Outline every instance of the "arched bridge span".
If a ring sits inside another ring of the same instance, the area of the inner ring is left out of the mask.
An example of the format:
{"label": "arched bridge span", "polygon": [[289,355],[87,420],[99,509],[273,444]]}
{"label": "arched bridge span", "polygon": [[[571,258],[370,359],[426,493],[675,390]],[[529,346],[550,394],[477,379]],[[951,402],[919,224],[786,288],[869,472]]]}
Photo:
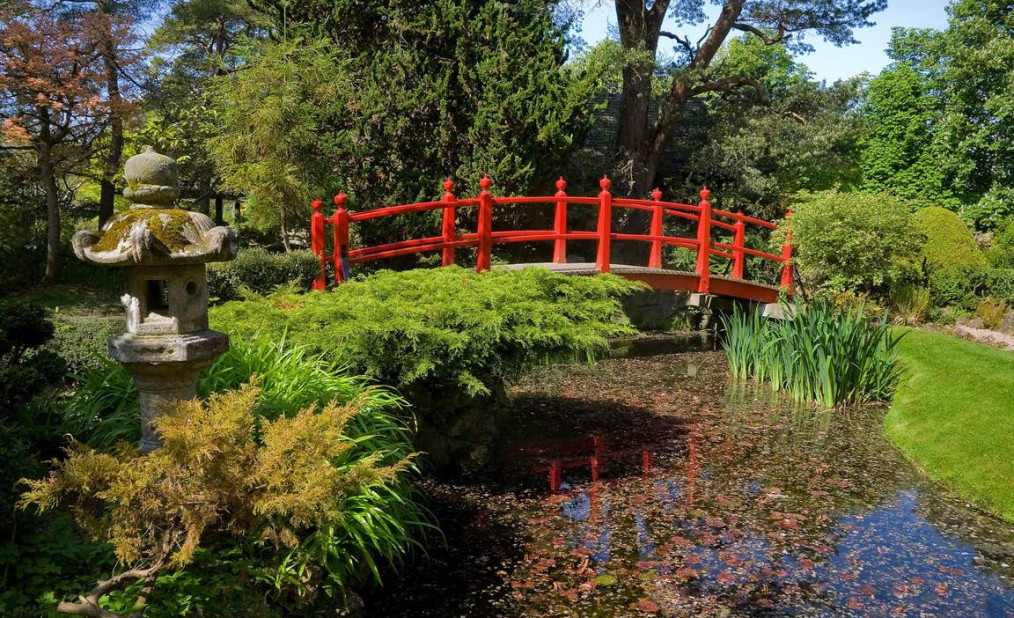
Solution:
{"label": "arched bridge span", "polygon": [[[311,229],[312,248],[321,259],[321,269],[313,288],[327,288],[327,263],[333,262],[335,284],[348,280],[350,265],[418,253],[440,251],[443,266],[454,264],[456,249],[475,247],[478,271],[490,270],[493,245],[522,242],[553,242],[553,262],[533,264],[566,274],[581,275],[610,272],[629,279],[645,282],[654,289],[679,290],[766,303],[776,302],[781,289],[792,294],[791,229],[786,234],[781,256],[745,247],[747,225],[777,230],[776,223],[712,208],[707,187],[700,192],[701,201],[696,205],[661,201],[661,191],[655,189],[650,200],[614,197],[609,190],[610,182],[605,176],[599,183],[601,190],[596,197],[571,196],[565,192],[566,184],[562,178],[556,182],[558,190],[554,196],[495,197],[490,193],[491,179],[485,175],[480,181],[480,193],[474,198],[458,199],[453,192],[454,184],[450,179],[444,183],[445,193],[440,201],[398,205],[357,212],[348,212],[345,193],[335,196],[336,209],[331,217],[324,216],[320,199],[313,202]],[[441,234],[434,236],[354,248],[350,247],[350,230],[355,224],[368,220],[436,210],[442,211]],[[493,210],[524,205],[544,205],[554,208],[554,228],[545,230],[493,230]],[[618,264],[611,262],[612,241],[637,241],[651,245],[647,265]],[[614,213],[625,209],[651,213],[648,233],[638,234],[614,231]],[[697,252],[696,267],[693,272],[663,268],[662,253],[665,246],[683,247]],[[745,280],[745,261],[748,256],[770,261],[778,266],[779,282]],[[568,230],[567,213],[571,206],[597,209],[596,230]],[[597,242],[595,263],[567,263],[567,242],[574,240]],[[668,236],[663,233],[666,216],[695,222],[696,234],[692,237]],[[473,232],[457,228],[458,209],[477,209],[477,229]],[[731,261],[730,276],[712,274],[712,256]],[[327,252],[327,225],[331,225],[331,252]],[[731,242],[719,242],[716,230],[731,238]],[[520,263],[506,268],[526,266]]]}

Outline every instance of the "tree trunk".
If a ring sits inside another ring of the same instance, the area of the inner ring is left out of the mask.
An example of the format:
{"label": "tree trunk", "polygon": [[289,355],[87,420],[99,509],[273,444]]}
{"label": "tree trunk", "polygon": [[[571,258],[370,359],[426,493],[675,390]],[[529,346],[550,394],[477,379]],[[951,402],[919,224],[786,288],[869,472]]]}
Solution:
{"label": "tree trunk", "polygon": [[[47,209],[47,244],[46,267],[43,283],[47,285],[55,283],[59,274],[61,229],[60,228],[60,214],[57,183],[51,155],[51,147],[46,141],[40,141],[37,153],[41,181],[44,187]],[[44,129],[43,133],[48,133],[48,129]]]}
{"label": "tree trunk", "polygon": [[616,9],[621,45],[627,57],[622,72],[623,79],[619,126],[617,137],[617,155],[621,157],[618,181],[621,187],[626,184],[625,193],[634,197],[645,197],[651,189],[655,173],[648,167],[648,157],[651,140],[650,123],[651,87],[660,29],[669,1],[657,1],[651,9],[647,9],[643,0],[616,0]]}
{"label": "tree trunk", "polygon": [[224,215],[223,211],[224,207],[224,200],[221,194],[216,194],[215,199],[215,216],[214,220],[217,225],[224,225]]}
{"label": "tree trunk", "polygon": [[116,188],[113,181],[119,169],[124,145],[123,101],[119,85],[119,70],[117,60],[117,53],[111,19],[104,2],[98,2],[97,9],[105,15],[105,29],[103,33],[102,54],[106,76],[106,83],[110,106],[110,148],[107,154],[104,173],[101,181],[99,215],[99,224],[100,228],[114,214]]}
{"label": "tree trunk", "polygon": [[693,96],[716,89],[719,84],[701,84],[692,82],[693,77],[709,66],[729,34],[743,10],[745,0],[730,0],[725,3],[719,17],[699,47],[691,50],[689,41],[683,44],[692,56],[682,73],[676,77],[668,95],[662,100],[657,118],[652,122],[649,116],[654,62],[664,17],[669,5],[669,0],[656,0],[649,10],[644,0],[615,0],[621,45],[627,57],[623,70],[623,97],[617,143],[619,153],[624,159],[623,164],[629,166],[631,183],[629,194],[636,197],[644,197],[654,187],[666,149],[675,133],[687,104]]}

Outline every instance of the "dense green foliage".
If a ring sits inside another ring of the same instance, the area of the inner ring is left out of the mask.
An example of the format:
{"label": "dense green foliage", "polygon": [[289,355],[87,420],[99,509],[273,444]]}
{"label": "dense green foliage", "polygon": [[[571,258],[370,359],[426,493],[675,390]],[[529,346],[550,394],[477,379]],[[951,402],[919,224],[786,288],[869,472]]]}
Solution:
{"label": "dense green foliage", "polygon": [[293,284],[300,290],[309,290],[320,269],[320,259],[310,251],[294,251],[286,253],[271,253],[262,249],[252,248],[239,251],[234,261],[210,263],[207,270],[209,295],[222,301],[239,299],[244,290],[262,295],[267,295],[288,284]]}
{"label": "dense green foliage", "polygon": [[[381,4],[358,1],[292,3],[261,0],[250,4],[265,12],[280,41],[249,46],[242,55],[246,69],[219,78],[215,88],[222,125],[213,150],[227,187],[248,194],[252,213],[262,227],[279,224],[279,208],[292,216],[291,226],[307,224],[310,198],[345,191],[354,210],[439,197],[443,180],[449,176],[459,181],[459,192],[472,193],[481,174],[490,174],[501,193],[521,193],[549,180],[579,142],[589,110],[583,74],[563,70],[566,24],[555,22],[552,6],[541,0],[527,0],[508,5],[494,2],[396,2]],[[426,219],[417,216],[413,222],[378,221],[360,227],[368,239],[390,238],[393,226],[403,233]]]}
{"label": "dense green foliage", "polygon": [[54,379],[63,375],[65,367],[62,359],[51,352],[41,349],[53,336],[55,328],[44,309],[27,302],[0,298],[0,418],[17,415],[17,411]]}
{"label": "dense green foliage", "polygon": [[[924,76],[906,62],[897,62],[870,81],[865,112],[868,127],[862,138],[862,170],[865,189],[876,193],[888,191],[902,197],[926,203],[954,202],[945,189],[945,182],[933,144],[936,122],[940,114],[940,100],[929,92],[929,87]],[[895,32],[895,44],[902,34]]]}
{"label": "dense green foliage", "polygon": [[[126,571],[99,583],[94,591],[58,606],[62,612],[95,611],[107,593],[188,565],[199,547],[216,534],[259,540],[263,560],[277,569],[283,585],[309,591],[303,603],[310,607],[318,590],[308,588],[314,578],[328,595],[342,594],[357,574],[377,570],[373,557],[399,556],[410,539],[404,525],[382,509],[402,497],[391,491],[411,461],[398,455],[403,445],[392,444],[394,452],[361,448],[347,427],[364,406],[363,398],[311,408],[272,419],[257,416],[257,388],[249,387],[210,396],[206,402],[194,400],[177,403],[154,421],[163,446],[146,455],[124,442],[111,452],[100,452],[75,442],[47,478],[29,482],[21,504],[47,511],[62,503],[71,506],[76,519],[94,541],[111,543]],[[137,598],[147,599],[150,594],[141,590]]]}
{"label": "dense green foliage", "polygon": [[702,97],[702,106],[688,110],[683,129],[690,135],[673,146],[677,153],[674,169],[666,171],[666,184],[681,187],[679,195],[694,195],[706,183],[724,206],[732,203],[769,218],[780,215],[789,199],[798,191],[821,191],[839,187],[853,187],[858,184],[858,158],[860,151],[856,144],[864,123],[857,110],[862,94],[859,80],[844,80],[828,87],[815,80],[811,71],[780,45],[769,46],[755,36],[749,35],[731,41],[719,58],[719,75],[747,77],[763,85],[770,104],[745,106],[737,97]]}
{"label": "dense green foliage", "polygon": [[570,277],[535,268],[477,273],[454,266],[437,270],[386,271],[338,286],[331,293],[289,294],[224,304],[211,311],[212,326],[240,336],[258,333],[285,333],[290,342],[330,356],[388,384],[404,387],[423,380],[455,385],[476,395],[488,392],[502,380],[513,378],[523,371],[552,362],[591,359],[608,351],[607,337],[633,332],[620,309],[619,297],[640,287],[615,276]]}
{"label": "dense green foliage", "polygon": [[915,330],[907,333],[901,343],[899,357],[906,371],[885,421],[886,430],[891,439],[932,478],[960,492],[964,497],[1008,520],[1014,521],[1014,485],[1004,480],[1014,478],[1014,460],[1009,456],[1011,443],[1014,438],[1014,421],[1011,416],[1011,403],[1014,399],[1014,357],[1008,352],[961,340],[943,333]]}
{"label": "dense green foliage", "polygon": [[329,177],[327,157],[320,136],[330,130],[332,117],[343,104],[341,94],[352,88],[352,82],[343,54],[323,41],[297,40],[246,48],[242,55],[247,64],[243,70],[220,77],[214,90],[216,110],[222,122],[218,133],[210,142],[212,153],[227,190],[247,195],[246,223],[261,232],[278,230],[288,251],[290,230],[308,226],[311,197]]}
{"label": "dense green foliage", "polygon": [[951,276],[958,273],[985,268],[986,259],[967,226],[960,217],[948,210],[940,207],[927,207],[916,212],[913,217],[914,225],[926,239],[920,248],[932,281],[935,276]]}
{"label": "dense green foliage", "polygon": [[[407,479],[403,475],[384,484],[365,486],[342,501],[345,516],[303,538],[300,544],[280,553],[252,539],[238,543],[212,534],[205,549],[195,556],[196,562],[185,571],[161,578],[156,587],[160,600],[149,610],[156,615],[174,615],[186,609],[218,607],[227,589],[232,597],[228,603],[258,613],[273,611],[264,606],[265,594],[273,590],[275,595],[306,597],[300,603],[309,603],[321,592],[336,594],[371,577],[378,577],[383,564],[396,563],[415,542],[426,522]],[[345,424],[344,435],[353,448],[347,454],[351,461],[377,457],[377,464],[392,465],[411,453],[410,427],[403,401],[388,390],[351,375],[338,366],[285,343],[261,338],[251,341],[233,341],[232,347],[203,374],[198,389],[203,396],[232,391],[253,380],[259,386],[252,410],[256,418],[268,420],[293,417],[309,406],[353,403],[359,411]],[[137,392],[128,373],[118,364],[106,358],[101,367],[85,376],[76,394],[63,411],[63,429],[90,446],[105,449],[118,440],[137,441],[140,430]],[[216,571],[241,567],[251,572],[258,585],[241,589],[201,582],[216,582]],[[28,589],[28,581],[18,578],[11,584],[20,589]],[[56,582],[43,589],[61,589],[70,582]],[[299,574],[318,573],[309,581]]]}
{"label": "dense green foliage", "polygon": [[906,205],[891,196],[832,191],[824,193],[805,194],[794,207],[791,223],[793,229],[797,263],[803,277],[820,292],[838,293],[848,290],[863,292],[886,293],[892,284],[905,281],[915,270],[919,239]]}
{"label": "dense green foliage", "polygon": [[[109,317],[79,316],[62,317],[54,320],[55,329],[53,338],[47,343],[46,348],[65,360],[67,374],[82,376],[99,367],[108,359],[107,351],[107,343],[110,338],[121,334],[126,330],[123,318],[118,315]],[[50,376],[55,379],[63,376]]]}
{"label": "dense green foliage", "polygon": [[773,390],[788,392],[796,402],[813,402],[828,408],[890,399],[901,374],[897,361],[899,336],[891,333],[885,320],[873,322],[863,315],[862,307],[855,311],[840,309],[826,303],[802,305],[785,320],[769,320],[757,312],[747,312],[736,308],[731,316],[723,316],[724,337],[723,342],[733,377],[744,380],[750,377],[762,382],[769,382]]}

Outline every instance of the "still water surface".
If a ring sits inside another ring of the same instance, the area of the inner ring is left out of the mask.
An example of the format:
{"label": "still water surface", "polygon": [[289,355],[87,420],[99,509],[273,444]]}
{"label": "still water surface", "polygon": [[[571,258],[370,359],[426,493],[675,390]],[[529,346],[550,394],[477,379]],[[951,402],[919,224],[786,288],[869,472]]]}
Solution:
{"label": "still water surface", "polygon": [[511,393],[518,413],[507,435],[502,465],[488,476],[425,482],[424,491],[447,536],[446,545],[431,538],[428,556],[416,558],[367,600],[368,616],[698,616],[761,615],[822,616],[1014,616],[1014,526],[983,514],[928,482],[882,435],[883,407],[830,412],[788,404],[765,389],[727,382],[724,356],[695,339],[654,338],[619,344],[613,358],[593,366],[556,367],[528,377]]}

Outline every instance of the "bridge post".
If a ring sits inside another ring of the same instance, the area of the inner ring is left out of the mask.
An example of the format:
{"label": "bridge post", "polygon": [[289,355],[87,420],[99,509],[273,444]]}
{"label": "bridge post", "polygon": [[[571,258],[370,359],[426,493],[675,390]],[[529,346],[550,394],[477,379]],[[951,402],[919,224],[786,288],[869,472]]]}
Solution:
{"label": "bridge post", "polygon": [[794,294],[794,288],[792,272],[792,229],[790,223],[792,213],[791,210],[786,213],[786,232],[782,250],[782,256],[784,264],[781,275],[780,287],[789,295]]}
{"label": "bridge post", "polygon": [[734,232],[734,240],[733,244],[734,248],[733,278],[740,279],[744,279],[744,267],[745,255],[743,251],[745,243],[745,226],[742,213],[741,211],[736,213],[736,220]]}
{"label": "bridge post", "polygon": [[[566,182],[561,176],[556,182],[556,186],[558,190],[555,195],[556,200],[554,227],[554,233],[558,235],[566,234],[567,228],[567,204],[566,199],[567,195],[565,191]],[[554,250],[553,263],[561,264],[566,262],[566,239],[558,237],[554,243]]]}
{"label": "bridge post", "polygon": [[712,211],[711,203],[709,202],[710,192],[706,186],[699,193],[701,198],[698,231],[698,255],[696,271],[699,277],[698,293],[708,293],[710,285],[710,248],[711,240],[710,235]]}
{"label": "bridge post", "polygon": [[599,194],[600,206],[598,216],[598,227],[597,231],[599,238],[596,266],[597,271],[603,273],[610,272],[611,213],[612,209],[612,196],[608,189],[611,183],[605,174],[599,183],[602,190]]}
{"label": "bridge post", "polygon": [[320,268],[319,273],[313,284],[313,290],[322,290],[326,289],[326,263],[324,230],[325,222],[325,218],[321,211],[323,203],[321,200],[317,199],[312,202],[312,207],[314,211],[311,218],[311,249],[318,256],[320,263]]}
{"label": "bridge post", "polygon": [[661,236],[663,232],[663,208],[660,201],[662,193],[659,188],[655,188],[651,195],[653,199],[656,203],[653,208],[650,230],[650,234],[656,237],[651,243],[649,263],[649,268],[662,269],[662,241],[657,238]]}
{"label": "bridge post", "polygon": [[[442,214],[442,235],[444,243],[449,243],[455,241],[455,224],[456,210],[454,206],[444,206]],[[456,199],[453,193],[454,182],[449,177],[443,184],[445,192],[441,200],[447,203],[453,203]],[[455,261],[455,249],[452,247],[445,247],[442,252],[442,266],[454,265]]]}
{"label": "bridge post", "polygon": [[349,244],[349,220],[346,208],[347,197],[342,190],[334,198],[336,208],[333,218],[333,244],[334,248],[333,261],[336,283],[344,283],[348,278],[348,271],[347,252]]}
{"label": "bridge post", "polygon": [[476,268],[478,272],[490,270],[491,264],[492,230],[492,196],[488,190],[491,184],[491,179],[485,174],[480,180],[479,209],[477,237],[478,235],[478,247]]}

